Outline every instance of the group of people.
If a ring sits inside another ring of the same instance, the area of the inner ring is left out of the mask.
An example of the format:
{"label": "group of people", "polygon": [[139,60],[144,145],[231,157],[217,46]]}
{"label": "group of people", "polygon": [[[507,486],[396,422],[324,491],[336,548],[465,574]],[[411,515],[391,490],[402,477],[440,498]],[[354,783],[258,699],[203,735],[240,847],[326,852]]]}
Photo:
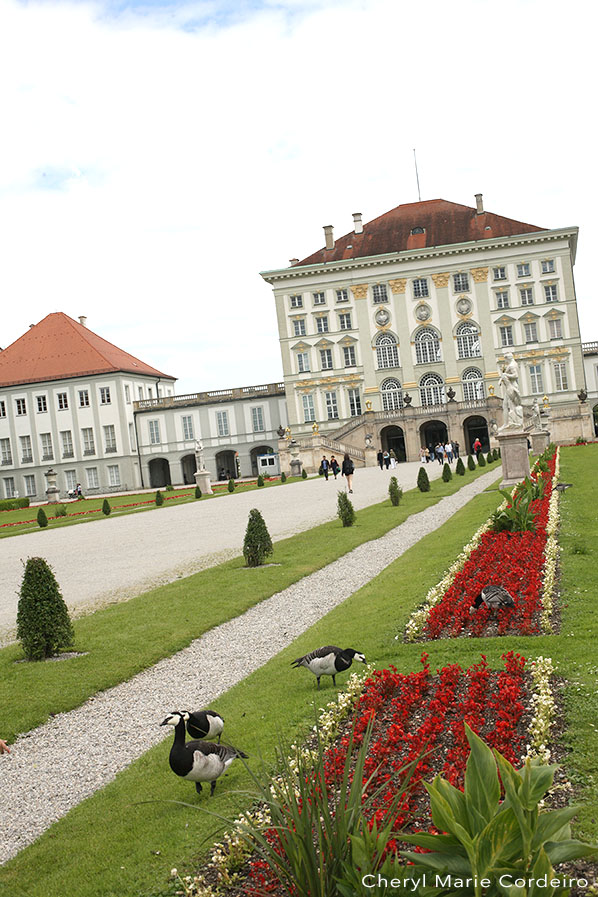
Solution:
{"label": "group of people", "polygon": [[446,443],[438,442],[421,448],[420,453],[420,458],[422,462],[429,463],[437,460],[442,466],[446,461],[450,464],[459,459],[459,452],[460,448],[459,443],[448,439]]}
{"label": "group of people", "polygon": [[377,462],[381,470],[395,467],[397,463],[397,456],[393,449],[389,451],[380,449],[377,453]]}
{"label": "group of people", "polygon": [[348,492],[352,493],[352,480],[354,472],[354,465],[348,453],[345,453],[341,466],[332,454],[329,460],[324,454],[320,464],[320,472],[324,477],[327,482],[331,472],[334,476],[336,481],[339,471],[342,476],[346,477]]}

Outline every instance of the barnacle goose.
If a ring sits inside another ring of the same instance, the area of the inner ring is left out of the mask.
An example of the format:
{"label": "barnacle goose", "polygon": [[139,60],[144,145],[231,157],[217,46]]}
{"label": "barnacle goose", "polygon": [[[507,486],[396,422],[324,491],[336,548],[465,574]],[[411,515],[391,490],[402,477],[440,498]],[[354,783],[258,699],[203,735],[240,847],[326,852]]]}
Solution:
{"label": "barnacle goose", "polygon": [[169,762],[172,771],[178,776],[194,782],[198,794],[202,791],[202,782],[211,782],[210,794],[213,795],[217,780],[225,771],[236,757],[247,759],[247,755],[243,752],[230,746],[203,741],[195,740],[185,743],[185,724],[189,716],[188,712],[173,711],[167,715],[161,725],[172,725],[175,729],[174,741],[170,751]]}
{"label": "barnacle goose", "polygon": [[320,688],[320,679],[323,674],[332,676],[333,684],[336,685],[335,674],[346,671],[351,665],[354,659],[365,664],[366,660],[363,654],[351,648],[344,649],[334,646],[324,646],[294,660],[291,665],[295,668],[303,666],[310,670],[317,677],[317,687]]}
{"label": "barnacle goose", "polygon": [[470,607],[470,613],[474,613],[483,603],[489,610],[495,610],[514,607],[515,603],[513,598],[509,592],[501,586],[495,585],[490,585],[483,588]]}
{"label": "barnacle goose", "polygon": [[224,719],[216,712],[208,709],[195,712],[189,712],[187,717],[186,724],[187,732],[192,738],[197,739],[211,738],[218,737],[218,742],[220,742],[224,724]]}

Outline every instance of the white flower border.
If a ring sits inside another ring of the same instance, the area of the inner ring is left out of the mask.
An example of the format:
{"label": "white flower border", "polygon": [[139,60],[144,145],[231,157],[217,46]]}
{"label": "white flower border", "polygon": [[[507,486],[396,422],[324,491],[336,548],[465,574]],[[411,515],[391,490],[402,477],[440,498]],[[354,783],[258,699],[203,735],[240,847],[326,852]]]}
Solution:
{"label": "white flower border", "polygon": [[529,741],[527,745],[525,758],[538,758],[542,764],[549,764],[551,756],[551,752],[546,745],[549,740],[550,730],[555,718],[556,708],[556,703],[551,686],[551,678],[555,671],[555,665],[550,657],[539,656],[529,664],[533,683],[531,700],[533,716],[528,731]]}
{"label": "white flower border", "polygon": [[554,598],[556,587],[556,579],[559,550],[557,535],[560,522],[560,512],[559,507],[560,493],[556,487],[559,481],[560,463],[560,446],[556,453],[555,471],[552,483],[552,493],[550,498],[546,531],[547,535],[544,562],[544,574],[541,601],[542,606],[541,615],[541,629],[546,635],[552,632],[551,621],[554,605]]}

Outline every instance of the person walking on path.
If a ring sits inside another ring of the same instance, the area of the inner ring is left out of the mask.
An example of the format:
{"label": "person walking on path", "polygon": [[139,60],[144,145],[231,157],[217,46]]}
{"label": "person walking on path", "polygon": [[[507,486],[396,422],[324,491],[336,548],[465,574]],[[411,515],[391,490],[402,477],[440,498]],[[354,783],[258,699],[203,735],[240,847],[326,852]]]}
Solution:
{"label": "person walking on path", "polygon": [[443,466],[444,460],[444,448],[442,443],[437,443],[435,447],[435,453],[439,464]]}
{"label": "person walking on path", "polygon": [[334,455],[332,455],[330,461],[330,468],[336,481],[337,477],[340,470],[340,467]]}
{"label": "person walking on path", "polygon": [[452,445],[450,441],[447,441],[444,448],[448,462],[449,464],[453,463],[453,452]]}
{"label": "person walking on path", "polygon": [[386,449],[383,453],[383,457],[384,465],[387,471],[389,469],[390,461],[390,455],[389,453]]}
{"label": "person walking on path", "polygon": [[383,453],[381,449],[379,449],[377,453],[377,461],[379,466],[381,470],[383,470],[384,462],[384,458]]}
{"label": "person walking on path", "polygon": [[459,457],[459,443],[455,441],[453,443],[452,441],[453,453],[456,461]]}
{"label": "person walking on path", "polygon": [[480,440],[477,436],[473,444],[473,451],[475,454],[477,459],[478,457],[479,459],[479,455],[482,449],[482,445]]}
{"label": "person walking on path", "polygon": [[427,448],[425,449],[422,447],[420,450],[420,459],[422,463],[426,462],[429,460],[428,455],[429,454]]}
{"label": "person walking on path", "polygon": [[330,468],[330,463],[327,459],[325,455],[324,455],[321,462],[320,468],[322,471],[326,481],[328,481],[329,472]]}
{"label": "person walking on path", "polygon": [[397,459],[396,454],[392,448],[389,453],[390,457],[390,465],[393,470],[395,468],[397,463]]}
{"label": "person walking on path", "polygon": [[342,476],[345,476],[347,481],[347,488],[349,493],[353,493],[352,484],[353,477],[354,471],[354,465],[348,453],[345,453],[344,458],[342,464]]}
{"label": "person walking on path", "polygon": [[426,463],[428,463],[432,460],[430,455],[430,451],[428,447],[426,446],[424,450],[423,449]]}

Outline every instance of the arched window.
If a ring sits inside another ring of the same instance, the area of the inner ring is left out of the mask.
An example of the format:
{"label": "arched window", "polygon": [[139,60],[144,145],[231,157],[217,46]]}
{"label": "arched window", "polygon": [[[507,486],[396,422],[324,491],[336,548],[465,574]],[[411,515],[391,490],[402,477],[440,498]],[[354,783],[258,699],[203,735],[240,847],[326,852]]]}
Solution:
{"label": "arched window", "polygon": [[420,394],[422,406],[429,406],[442,404],[446,402],[444,384],[442,379],[439,375],[430,373],[423,376],[420,381]]}
{"label": "arched window", "polygon": [[482,372],[478,369],[473,367],[465,370],[462,375],[463,396],[465,401],[472,401],[484,398],[484,385]]}
{"label": "arched window", "polygon": [[393,334],[387,333],[379,333],[375,342],[377,358],[377,364],[378,368],[392,368],[399,367],[399,359],[397,341]]}
{"label": "arched window", "polygon": [[416,355],[416,363],[420,364],[427,363],[434,363],[441,360],[440,347],[440,341],[437,333],[431,327],[421,329],[416,333],[414,338]]}
{"label": "arched window", "polygon": [[396,378],[388,378],[382,382],[380,388],[382,396],[383,409],[389,411],[403,409],[403,396],[401,384]]}
{"label": "arched window", "polygon": [[477,357],[482,357],[479,329],[476,324],[469,322],[464,322],[459,325],[456,332],[458,356],[461,359]]}

